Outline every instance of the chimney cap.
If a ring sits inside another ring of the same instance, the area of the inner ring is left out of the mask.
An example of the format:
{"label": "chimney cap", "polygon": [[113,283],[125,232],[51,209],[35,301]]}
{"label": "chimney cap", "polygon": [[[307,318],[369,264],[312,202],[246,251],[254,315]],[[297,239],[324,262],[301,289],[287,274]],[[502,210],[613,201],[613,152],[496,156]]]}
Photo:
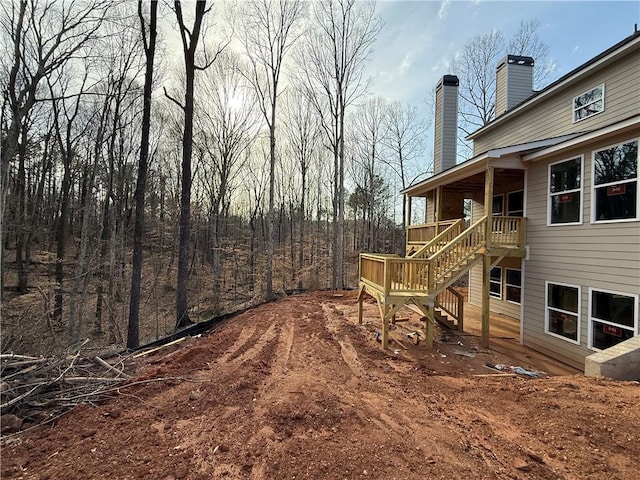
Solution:
{"label": "chimney cap", "polygon": [[448,86],[459,86],[459,80],[457,76],[455,75],[444,75],[439,83],[440,84]]}
{"label": "chimney cap", "polygon": [[508,64],[516,65],[529,66],[534,67],[534,59],[529,56],[525,56],[513,55],[509,54],[498,64],[497,69],[502,67],[503,65]]}

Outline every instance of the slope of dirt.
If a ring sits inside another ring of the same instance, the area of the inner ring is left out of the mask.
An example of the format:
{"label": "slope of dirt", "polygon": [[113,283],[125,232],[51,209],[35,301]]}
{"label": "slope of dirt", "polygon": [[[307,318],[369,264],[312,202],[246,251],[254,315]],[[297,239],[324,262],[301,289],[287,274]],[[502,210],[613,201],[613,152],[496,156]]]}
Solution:
{"label": "slope of dirt", "polygon": [[438,479],[636,479],[640,463],[640,389],[638,383],[591,379],[576,375],[541,378],[472,376],[493,373],[481,364],[506,360],[493,352],[469,356],[452,353],[459,345],[438,344],[432,353],[398,343],[396,351],[383,352],[373,336],[377,323],[377,306],[367,302],[365,325],[356,325],[355,291],[338,298],[330,292],[296,296],[253,309],[219,326],[217,330],[139,359],[137,384],[121,388],[117,397],[102,405],[79,407],[53,425],[40,427],[5,440],[2,450],[2,478],[21,479],[304,479]]}

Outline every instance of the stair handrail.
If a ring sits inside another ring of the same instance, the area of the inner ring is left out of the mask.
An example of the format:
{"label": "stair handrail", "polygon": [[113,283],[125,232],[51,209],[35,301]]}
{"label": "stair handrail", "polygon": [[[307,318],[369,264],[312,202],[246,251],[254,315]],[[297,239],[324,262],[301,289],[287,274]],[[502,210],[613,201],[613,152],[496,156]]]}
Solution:
{"label": "stair handrail", "polygon": [[[456,221],[427,243],[420,248],[409,257],[414,258],[420,258],[423,254],[431,249],[436,245],[442,241],[442,239],[450,235],[452,231],[458,228],[464,224],[464,219],[457,219]],[[461,232],[458,232],[459,235]]]}
{"label": "stair handrail", "polygon": [[[440,257],[446,254],[455,247],[463,240],[480,228],[485,227],[489,217],[485,215],[461,233],[447,244],[446,246],[439,250],[429,259],[432,266],[429,270],[429,279],[428,286],[431,293],[435,288],[435,282],[451,270],[451,267],[443,272],[439,272],[436,274],[435,262]],[[464,257],[456,259],[455,264],[459,264],[463,260],[469,257],[469,255],[464,256]],[[476,245],[474,251],[477,251],[478,249],[486,244],[486,237],[481,245]]]}

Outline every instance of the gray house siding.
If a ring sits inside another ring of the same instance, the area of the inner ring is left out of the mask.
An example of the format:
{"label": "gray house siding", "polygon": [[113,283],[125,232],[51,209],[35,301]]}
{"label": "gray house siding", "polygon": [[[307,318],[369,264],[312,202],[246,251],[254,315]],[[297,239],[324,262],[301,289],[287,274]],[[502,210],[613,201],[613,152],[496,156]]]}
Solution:
{"label": "gray house siding", "polygon": [[[525,345],[551,355],[579,368],[584,367],[584,357],[594,352],[588,348],[589,310],[589,287],[637,295],[640,291],[640,222],[636,221],[617,223],[591,224],[591,183],[593,151],[640,136],[640,130],[634,135],[618,136],[531,163],[528,170],[527,227],[527,243],[529,247],[529,258],[526,262],[523,293],[525,297],[523,339]],[[549,164],[573,158],[583,154],[583,205],[581,213],[582,221],[581,225],[547,226]],[[579,345],[545,333],[545,294],[546,282],[567,284],[580,287]]]}
{"label": "gray house siding", "polygon": [[[548,97],[534,102],[532,106],[524,109],[499,126],[480,134],[474,138],[474,154],[479,154],[494,148],[512,145],[578,132],[594,130],[630,117],[640,112],[640,43],[632,51],[615,63],[597,71]],[[605,87],[604,98],[604,111],[581,121],[573,123],[573,98],[603,83]]]}

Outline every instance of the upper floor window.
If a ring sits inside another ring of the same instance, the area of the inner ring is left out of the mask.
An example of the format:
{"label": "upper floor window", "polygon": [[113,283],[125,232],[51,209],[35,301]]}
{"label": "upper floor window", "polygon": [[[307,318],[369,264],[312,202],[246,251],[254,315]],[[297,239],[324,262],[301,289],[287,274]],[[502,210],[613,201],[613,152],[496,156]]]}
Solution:
{"label": "upper floor window", "polygon": [[492,216],[502,216],[504,213],[504,196],[505,195],[502,194],[498,195],[494,195],[492,201]]}
{"label": "upper floor window", "polygon": [[548,225],[556,225],[577,224],[581,223],[582,201],[582,184],[581,180],[582,176],[582,157],[578,157],[573,159],[554,163],[549,166],[549,188]]}
{"label": "upper floor window", "polygon": [[573,102],[573,123],[577,122],[601,112],[604,111],[604,84],[602,84],[578,96],[574,97]]}
{"label": "upper floor window", "polygon": [[637,220],[638,198],[637,188],[638,178],[638,141],[634,140],[595,152],[593,156],[593,194],[592,221],[599,222],[633,220]]}
{"label": "upper floor window", "polygon": [[507,216],[513,216],[522,217],[524,210],[524,190],[519,190],[521,191],[509,192],[507,195]]}

